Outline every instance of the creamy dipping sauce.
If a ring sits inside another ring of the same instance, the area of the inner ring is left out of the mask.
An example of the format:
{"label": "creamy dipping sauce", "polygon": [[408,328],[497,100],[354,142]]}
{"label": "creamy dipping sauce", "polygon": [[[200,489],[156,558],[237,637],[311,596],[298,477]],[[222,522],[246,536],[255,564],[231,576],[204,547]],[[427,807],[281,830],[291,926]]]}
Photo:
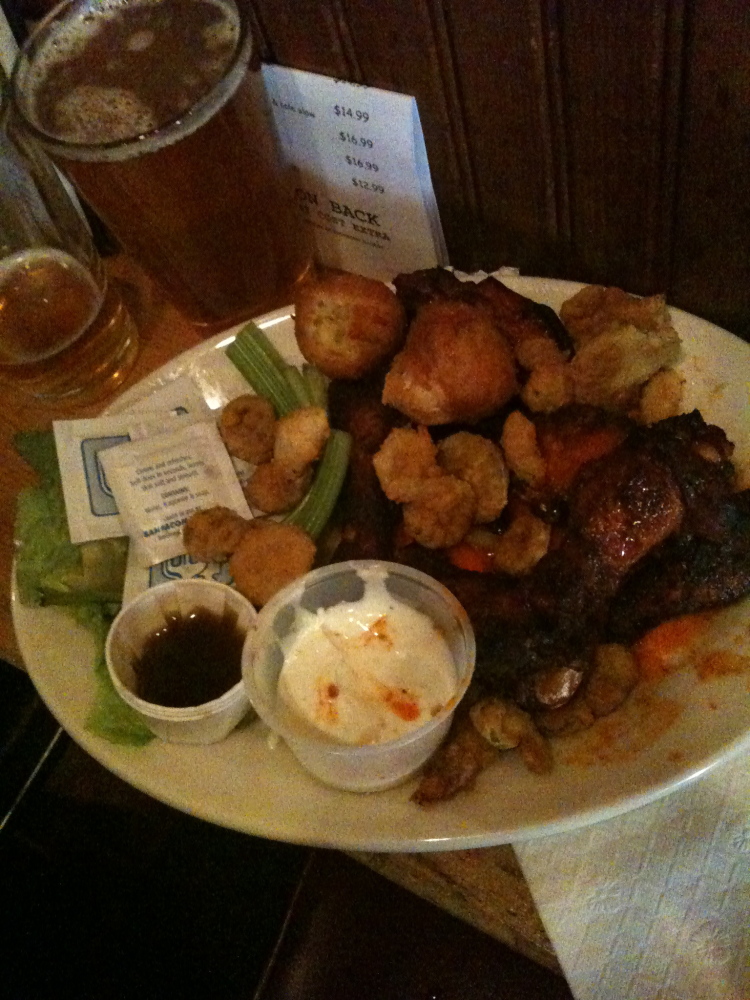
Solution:
{"label": "creamy dipping sauce", "polygon": [[447,642],[429,617],[391,596],[381,578],[367,578],[361,599],[312,612],[298,611],[297,627],[284,643],[285,660],[278,680],[278,693],[287,708],[325,734],[341,742],[353,745],[368,745],[396,739],[430,721],[454,699],[457,689],[456,668]]}

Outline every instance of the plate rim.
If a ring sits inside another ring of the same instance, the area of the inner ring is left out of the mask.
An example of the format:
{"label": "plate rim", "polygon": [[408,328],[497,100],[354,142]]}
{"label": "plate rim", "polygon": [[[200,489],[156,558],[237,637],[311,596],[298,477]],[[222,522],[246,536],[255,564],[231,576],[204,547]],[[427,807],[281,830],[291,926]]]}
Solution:
{"label": "plate rim", "polygon": [[[208,821],[257,836],[312,846],[348,850],[387,852],[426,852],[477,848],[524,841],[567,832],[610,819],[657,800],[698,779],[724,762],[734,758],[750,747],[750,727],[690,767],[676,768],[674,774],[630,795],[621,795],[610,804],[597,804],[563,815],[560,819],[458,834],[439,834],[414,838],[369,838],[362,834],[350,837],[300,834],[299,830],[288,835],[273,822],[273,808],[267,821],[254,826],[240,824],[219,815],[209,804],[203,809],[175,788],[175,795],[153,790],[156,783],[127,767],[127,754],[141,752],[136,748],[126,748],[110,743],[83,728],[71,728],[65,712],[51,693],[43,675],[28,666],[29,661],[24,618],[42,609],[31,609],[20,604],[16,587],[14,562],[11,584],[11,611],[15,632],[29,675],[49,709],[71,738],[96,760],[123,780],[160,801]],[[179,361],[189,363],[228,343],[245,324],[239,324],[188,349],[150,373],[115,399],[103,412],[116,413],[144,397],[143,386],[151,385],[154,389],[161,379],[169,379]],[[509,285],[548,285],[561,294],[571,294],[586,284],[561,279],[523,276],[502,271],[496,275]],[[742,344],[750,361],[750,345],[732,333],[694,315],[670,306],[673,316],[709,328]],[[293,307],[287,306],[258,316],[255,321],[262,329],[293,317]],[[485,272],[469,275],[456,271],[460,278],[479,281]],[[439,824],[437,809],[433,808],[430,812]]]}

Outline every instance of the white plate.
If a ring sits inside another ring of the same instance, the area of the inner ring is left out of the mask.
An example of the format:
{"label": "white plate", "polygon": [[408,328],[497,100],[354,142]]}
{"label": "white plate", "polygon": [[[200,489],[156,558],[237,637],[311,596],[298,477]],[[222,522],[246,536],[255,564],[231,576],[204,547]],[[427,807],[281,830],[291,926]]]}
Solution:
{"label": "white plate", "polygon": [[[136,787],[177,808],[215,823],[267,838],[353,850],[418,851],[483,847],[565,831],[611,817],[664,795],[750,745],[750,685],[748,673],[699,682],[692,669],[672,676],[662,693],[683,707],[678,720],[651,746],[607,764],[580,766],[560,764],[544,778],[527,773],[514,752],[507,753],[479,777],[476,788],[449,802],[423,810],[409,801],[415,782],[380,794],[362,795],[332,791],[306,776],[283,744],[271,748],[260,722],[244,724],[222,744],[206,747],[170,745],[157,741],[138,749],[113,745],[86,732],[84,722],[93,692],[91,640],[87,634],[56,609],[32,609],[21,606],[14,591],[12,608],[17,637],[29,672],[44,701],[71,736],[98,761]],[[750,346],[723,330],[679,310],[671,310],[685,349],[686,408],[699,407],[707,419],[722,425],[736,445],[739,463],[750,466],[750,428],[748,424],[748,386],[750,382]],[[120,409],[181,374],[193,374],[214,407],[242,391],[244,384],[222,352],[231,332],[186,352],[123,396],[112,409]],[[713,628],[720,643],[743,655],[750,654],[750,600],[723,613]],[[509,287],[555,308],[581,286],[569,282],[501,275]],[[290,360],[299,360],[289,310],[280,310],[259,321]]]}

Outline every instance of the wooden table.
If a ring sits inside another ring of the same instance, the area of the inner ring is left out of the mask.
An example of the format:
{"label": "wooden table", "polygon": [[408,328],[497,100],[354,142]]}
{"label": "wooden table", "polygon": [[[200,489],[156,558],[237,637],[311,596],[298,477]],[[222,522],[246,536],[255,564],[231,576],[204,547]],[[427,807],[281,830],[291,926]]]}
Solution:
{"label": "wooden table", "polygon": [[[560,972],[558,961],[539,917],[511,846],[429,854],[389,854],[355,853],[351,856],[392,880],[555,971]],[[0,587],[3,593],[0,608],[0,658],[21,668],[23,663],[13,630],[10,606],[10,590],[15,499],[20,488],[33,482],[33,474],[13,449],[12,438],[17,430],[49,427],[53,418],[96,415],[104,404],[65,410],[44,407],[6,386],[0,411],[0,460],[3,472],[0,482],[0,499],[5,515],[0,523]],[[107,262],[112,276],[119,282],[141,331],[142,349],[134,370],[120,390],[124,390],[180,352],[201,342],[203,335],[167,304],[129,260],[115,257]]]}

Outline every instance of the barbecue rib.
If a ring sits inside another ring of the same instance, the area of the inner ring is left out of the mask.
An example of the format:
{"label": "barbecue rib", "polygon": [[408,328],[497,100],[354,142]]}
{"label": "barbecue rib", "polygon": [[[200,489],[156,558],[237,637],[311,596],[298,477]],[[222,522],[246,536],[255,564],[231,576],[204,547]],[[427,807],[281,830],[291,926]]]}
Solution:
{"label": "barbecue rib", "polygon": [[[429,551],[402,538],[396,508],[383,495],[372,469],[371,456],[399,417],[377,401],[377,379],[367,390],[333,386],[332,403],[338,426],[353,433],[355,457],[344,494],[344,542],[334,558],[376,557],[401,561],[421,569],[443,582],[464,605],[475,629],[477,644],[476,682],[484,692],[509,697],[530,711],[559,706],[572,696],[589,671],[596,646],[607,641],[633,641],[646,630],[676,615],[725,605],[750,592],[750,491],[733,493],[732,446],[721,429],[706,423],[697,411],[644,428],[585,407],[539,417],[540,440],[562,463],[566,448],[573,448],[571,479],[560,465],[555,480],[532,497],[541,510],[555,510],[555,545],[527,577],[513,578],[500,574],[476,573],[455,568],[441,551]],[[457,766],[458,750],[449,739],[425,772],[426,788],[455,790],[456,783],[468,785],[487,760],[485,755],[470,752],[472,766]],[[441,767],[450,768],[451,780],[441,781]],[[589,451],[598,456],[581,465],[580,457]],[[432,800],[424,788],[417,800]],[[556,448],[555,423],[561,435]],[[468,745],[464,730],[459,745]]]}

